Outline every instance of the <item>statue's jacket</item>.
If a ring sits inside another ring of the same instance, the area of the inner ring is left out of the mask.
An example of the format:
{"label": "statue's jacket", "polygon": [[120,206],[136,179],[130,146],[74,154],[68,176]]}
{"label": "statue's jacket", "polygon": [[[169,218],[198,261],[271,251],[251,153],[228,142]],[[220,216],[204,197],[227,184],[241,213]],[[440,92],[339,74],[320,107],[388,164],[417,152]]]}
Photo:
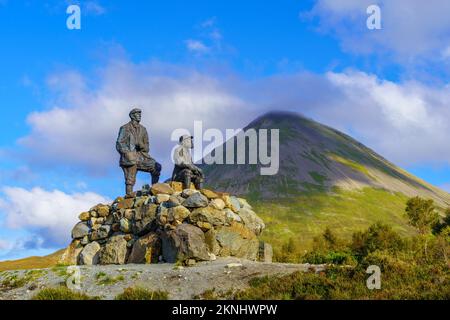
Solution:
{"label": "statue's jacket", "polygon": [[191,154],[189,148],[179,145],[174,151],[173,155],[173,159],[175,164],[174,169],[172,174],[172,178],[175,179],[180,172],[185,169],[190,169],[190,168],[193,164],[193,162]]}
{"label": "statue's jacket", "polygon": [[140,162],[150,158],[149,153],[149,140],[147,131],[145,127],[139,124],[134,125],[132,121],[131,121],[124,125],[120,128],[116,144],[116,150],[121,154],[120,161],[120,166],[124,166],[124,167],[136,165]]}

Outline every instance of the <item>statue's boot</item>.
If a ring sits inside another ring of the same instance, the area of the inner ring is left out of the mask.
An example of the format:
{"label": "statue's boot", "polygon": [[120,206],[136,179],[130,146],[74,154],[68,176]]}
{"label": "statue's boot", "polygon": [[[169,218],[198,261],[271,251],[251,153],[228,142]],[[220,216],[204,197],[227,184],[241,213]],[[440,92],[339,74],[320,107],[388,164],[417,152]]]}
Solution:
{"label": "statue's boot", "polygon": [[187,175],[184,178],[183,184],[183,188],[185,189],[189,189],[191,184],[191,177]]}
{"label": "statue's boot", "polygon": [[198,191],[199,190],[203,189],[203,183],[202,182],[199,182],[195,183],[195,187]]}
{"label": "statue's boot", "polygon": [[150,177],[152,177],[151,179],[152,185],[158,183],[159,181],[159,175],[153,175]]}

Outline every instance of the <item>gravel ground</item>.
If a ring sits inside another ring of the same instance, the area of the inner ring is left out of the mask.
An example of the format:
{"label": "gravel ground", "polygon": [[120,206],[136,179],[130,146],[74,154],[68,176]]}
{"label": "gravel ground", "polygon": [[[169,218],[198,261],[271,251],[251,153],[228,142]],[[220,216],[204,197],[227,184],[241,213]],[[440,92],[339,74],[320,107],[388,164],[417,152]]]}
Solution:
{"label": "gravel ground", "polygon": [[[81,280],[81,290],[91,296],[98,296],[104,299],[113,299],[118,294],[123,292],[124,288],[138,286],[153,290],[168,291],[170,299],[191,299],[209,289],[213,289],[217,292],[226,292],[230,290],[242,289],[248,286],[248,281],[252,278],[266,275],[287,274],[297,271],[321,271],[324,267],[320,265],[298,264],[264,263],[232,258],[220,258],[215,261],[198,263],[191,267],[179,267],[168,263],[145,265],[141,264],[80,266]],[[0,273],[0,300],[24,300],[31,299],[41,288],[59,286],[68,279],[67,267],[56,267],[49,269],[42,269],[7,271]],[[7,283],[10,278],[16,281],[15,286]]]}

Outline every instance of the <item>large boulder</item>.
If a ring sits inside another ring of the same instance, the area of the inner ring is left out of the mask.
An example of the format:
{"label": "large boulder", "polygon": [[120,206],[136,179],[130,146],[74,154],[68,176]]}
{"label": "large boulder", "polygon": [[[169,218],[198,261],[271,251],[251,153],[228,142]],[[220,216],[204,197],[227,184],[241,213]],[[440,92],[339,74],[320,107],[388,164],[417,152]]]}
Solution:
{"label": "large boulder", "polygon": [[188,208],[195,208],[204,207],[208,206],[208,198],[199,192],[195,192],[186,199],[183,201],[182,205]]}
{"label": "large boulder", "polygon": [[220,226],[225,225],[226,221],[226,217],[225,212],[210,206],[208,207],[194,209],[189,217],[189,222],[194,225],[196,225],[204,230],[208,230],[215,226]]}
{"label": "large boulder", "polygon": [[205,237],[203,231],[198,227],[188,224],[181,224],[174,230],[170,230],[162,235],[162,254],[165,261],[172,263],[179,261],[185,261],[191,259],[199,261],[203,260],[206,261],[210,259],[205,241]]}
{"label": "large boulder", "polygon": [[248,207],[244,207],[239,210],[238,214],[239,216],[242,220],[245,226],[255,233],[256,235],[260,235],[263,230],[265,227],[265,225],[263,221],[260,217],[256,215],[256,213],[249,208]]}
{"label": "large boulder", "polygon": [[251,260],[257,260],[259,253],[259,242],[257,238],[252,235],[250,230],[234,226],[229,227],[222,227],[217,230],[216,237],[217,242],[220,246],[219,255],[222,256],[234,256]]}
{"label": "large boulder", "polygon": [[123,264],[126,262],[127,254],[127,242],[124,235],[114,235],[107,241],[105,245],[102,249],[100,254],[100,258],[99,260],[100,264]]}
{"label": "large boulder", "polygon": [[99,260],[99,255],[101,247],[99,243],[95,241],[93,241],[86,245],[81,252],[78,259],[79,259],[79,264],[86,265],[93,265],[98,264]]}
{"label": "large boulder", "polygon": [[90,231],[90,229],[87,222],[80,222],[76,224],[72,230],[71,234],[73,239],[79,239],[84,237],[88,235]]}
{"label": "large boulder", "polygon": [[178,206],[172,207],[168,209],[167,210],[167,216],[168,222],[177,225],[182,223],[190,214],[190,211],[185,207],[180,205]]}
{"label": "large boulder", "polygon": [[158,207],[156,204],[150,203],[151,204],[146,204],[136,209],[135,213],[134,220],[132,227],[132,232],[137,235],[142,235],[152,230],[152,226],[155,219]]}
{"label": "large boulder", "polygon": [[155,233],[151,232],[135,241],[130,255],[128,259],[127,263],[134,263],[138,264],[147,263],[156,263],[159,261],[159,257],[161,253],[161,241],[159,235]]}
{"label": "large boulder", "polygon": [[154,195],[162,194],[166,194],[170,195],[174,193],[174,191],[170,186],[169,184],[163,183],[157,183],[151,186],[151,193]]}
{"label": "large boulder", "polygon": [[110,234],[111,230],[111,226],[106,224],[105,225],[101,225],[98,229],[92,232],[90,236],[90,241],[95,241],[103,239],[106,239]]}

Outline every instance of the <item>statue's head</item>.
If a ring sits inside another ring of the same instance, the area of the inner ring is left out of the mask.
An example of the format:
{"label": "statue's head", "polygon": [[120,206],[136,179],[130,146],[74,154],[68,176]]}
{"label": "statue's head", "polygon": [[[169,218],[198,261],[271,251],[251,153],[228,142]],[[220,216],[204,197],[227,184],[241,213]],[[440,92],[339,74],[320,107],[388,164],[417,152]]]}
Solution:
{"label": "statue's head", "polygon": [[130,118],[135,121],[140,122],[141,120],[141,116],[142,110],[138,108],[135,108],[131,110],[129,114]]}
{"label": "statue's head", "polygon": [[193,145],[192,141],[194,136],[184,135],[180,137],[179,140],[180,145],[187,148],[193,149]]}

